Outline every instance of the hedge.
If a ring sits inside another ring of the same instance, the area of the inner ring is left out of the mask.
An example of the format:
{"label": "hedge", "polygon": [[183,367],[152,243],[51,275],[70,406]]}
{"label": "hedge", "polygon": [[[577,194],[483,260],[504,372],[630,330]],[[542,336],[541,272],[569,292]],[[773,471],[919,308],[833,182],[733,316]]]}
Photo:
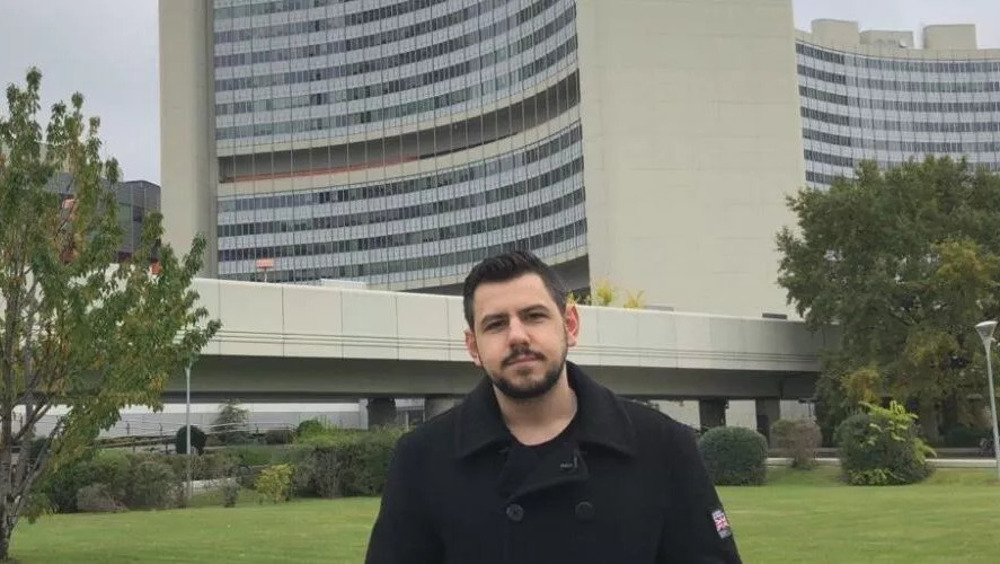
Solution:
{"label": "hedge", "polygon": [[699,440],[700,449],[710,477],[715,485],[762,485],[766,478],[767,442],[764,436],[754,430],[736,427],[717,427],[709,430],[702,435]]}

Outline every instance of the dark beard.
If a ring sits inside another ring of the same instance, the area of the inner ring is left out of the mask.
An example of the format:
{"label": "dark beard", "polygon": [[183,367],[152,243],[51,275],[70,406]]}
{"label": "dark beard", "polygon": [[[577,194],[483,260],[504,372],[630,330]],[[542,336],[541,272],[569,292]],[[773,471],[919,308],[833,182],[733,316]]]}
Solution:
{"label": "dark beard", "polygon": [[[544,378],[540,382],[533,384],[527,388],[514,386],[504,378],[487,373],[496,388],[507,397],[514,400],[528,400],[540,397],[549,392],[558,382],[565,364],[567,353],[564,349],[560,363],[546,371]],[[525,350],[521,351],[514,351],[502,365],[506,365],[508,361],[518,356],[533,355],[544,361],[544,357],[530,351]]]}

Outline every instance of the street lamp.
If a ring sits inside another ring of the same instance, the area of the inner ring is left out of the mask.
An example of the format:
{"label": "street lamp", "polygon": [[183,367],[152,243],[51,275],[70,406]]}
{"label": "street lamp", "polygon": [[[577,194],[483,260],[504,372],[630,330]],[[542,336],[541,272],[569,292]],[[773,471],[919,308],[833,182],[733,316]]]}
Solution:
{"label": "street lamp", "polygon": [[190,363],[185,366],[186,380],[186,413],[185,417],[186,433],[186,479],[187,483],[186,488],[187,493],[186,498],[189,504],[192,494],[192,483],[191,460],[192,456],[191,445],[191,433],[190,410],[191,405],[190,396],[190,387],[191,367]]}
{"label": "street lamp", "polygon": [[988,395],[990,400],[991,410],[992,431],[994,444],[994,451],[998,480],[1000,480],[1000,430],[998,430],[997,413],[996,402],[995,397],[996,393],[993,381],[990,348],[990,343],[994,340],[993,333],[998,323],[997,321],[985,321],[976,325],[976,329],[983,342],[987,357],[988,377],[988,385],[989,383]]}

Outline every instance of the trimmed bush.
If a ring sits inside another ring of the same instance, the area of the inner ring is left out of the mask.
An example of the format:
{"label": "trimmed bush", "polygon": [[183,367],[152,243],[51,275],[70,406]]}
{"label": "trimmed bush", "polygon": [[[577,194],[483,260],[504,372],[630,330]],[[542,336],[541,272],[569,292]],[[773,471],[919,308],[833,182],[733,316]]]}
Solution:
{"label": "trimmed bush", "polygon": [[806,420],[778,420],[772,427],[771,432],[773,445],[781,450],[783,455],[792,458],[792,467],[804,469],[812,468],[815,464],[816,453],[822,442],[822,435],[820,429],[814,422]]}
{"label": "trimmed bush", "polygon": [[85,512],[95,512],[99,513],[118,512],[125,509],[123,505],[109,492],[106,484],[94,483],[78,490],[76,498],[76,504],[78,511]]}
{"label": "trimmed bush", "polygon": [[836,436],[844,481],[853,485],[896,485],[917,483],[930,476],[931,468],[926,461],[926,455],[934,453],[919,436],[914,414],[910,413],[900,404],[893,400],[888,408],[867,404],[868,412],[854,415],[843,421],[837,430]]}
{"label": "trimmed bush", "polygon": [[274,503],[289,500],[291,490],[293,469],[291,465],[287,464],[282,464],[268,467],[262,470],[255,481],[255,488],[258,493]]}
{"label": "trimmed bush", "polygon": [[399,429],[384,428],[376,430],[357,432],[341,432],[330,444],[316,447],[313,460],[313,483],[316,493],[322,497],[373,496],[381,494],[384,487],[389,464],[396,442],[403,432]]}
{"label": "trimmed bush", "polygon": [[327,424],[320,420],[315,418],[300,422],[296,429],[295,434],[300,437],[318,433],[322,434],[327,431],[328,427]]}
{"label": "trimmed bush", "polygon": [[[196,426],[191,426],[191,445],[193,450],[202,455],[207,442],[207,435]],[[183,426],[177,432],[175,438],[175,450],[177,454],[187,454],[187,427]]]}
{"label": "trimmed bush", "polygon": [[765,482],[766,476],[767,442],[764,436],[754,430],[736,427],[717,427],[709,430],[702,435],[699,441],[701,451],[709,475],[715,485],[760,485]]}

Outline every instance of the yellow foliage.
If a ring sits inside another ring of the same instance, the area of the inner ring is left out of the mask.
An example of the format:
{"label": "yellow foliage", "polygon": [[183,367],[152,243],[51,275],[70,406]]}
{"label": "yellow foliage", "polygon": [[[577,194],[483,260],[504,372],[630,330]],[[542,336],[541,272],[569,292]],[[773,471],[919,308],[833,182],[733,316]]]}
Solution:
{"label": "yellow foliage", "polygon": [[844,391],[850,401],[857,404],[876,403],[881,395],[882,382],[882,378],[875,366],[869,365],[846,375],[842,383]]}

